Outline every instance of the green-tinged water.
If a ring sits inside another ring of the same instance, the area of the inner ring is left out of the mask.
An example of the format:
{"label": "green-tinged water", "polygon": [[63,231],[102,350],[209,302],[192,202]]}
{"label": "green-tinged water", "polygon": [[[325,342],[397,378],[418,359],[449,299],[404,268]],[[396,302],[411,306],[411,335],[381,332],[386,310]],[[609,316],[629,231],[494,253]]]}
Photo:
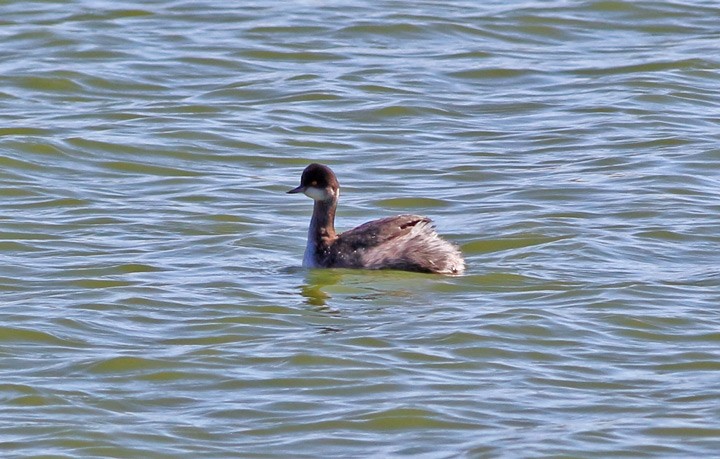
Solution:
{"label": "green-tinged water", "polygon": [[[4,458],[140,457],[145,458],[324,457],[711,457],[720,450],[720,5],[711,1],[363,2],[121,2],[55,1],[0,3],[0,455]],[[463,277],[341,270],[310,271],[300,268],[312,202],[284,192],[298,184],[301,170],[313,160],[331,165],[343,186],[337,225],[339,230],[396,213],[426,214],[465,253],[469,269]]]}

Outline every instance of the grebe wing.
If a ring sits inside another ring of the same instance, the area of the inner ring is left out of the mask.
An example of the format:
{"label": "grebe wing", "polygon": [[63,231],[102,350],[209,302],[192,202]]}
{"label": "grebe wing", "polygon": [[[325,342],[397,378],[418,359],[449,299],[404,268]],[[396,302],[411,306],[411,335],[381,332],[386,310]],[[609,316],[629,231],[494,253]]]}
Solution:
{"label": "grebe wing", "polygon": [[380,245],[395,238],[409,234],[414,227],[421,223],[432,224],[432,220],[427,217],[415,215],[404,214],[371,221],[350,230],[341,233],[338,238],[342,243],[353,247],[370,246]]}
{"label": "grebe wing", "polygon": [[343,260],[344,266],[359,267],[370,269],[397,269],[410,271],[429,272],[448,274],[461,274],[464,270],[464,262],[458,248],[437,235],[430,218],[416,215],[398,215],[369,222],[339,235],[333,247],[339,260]]}

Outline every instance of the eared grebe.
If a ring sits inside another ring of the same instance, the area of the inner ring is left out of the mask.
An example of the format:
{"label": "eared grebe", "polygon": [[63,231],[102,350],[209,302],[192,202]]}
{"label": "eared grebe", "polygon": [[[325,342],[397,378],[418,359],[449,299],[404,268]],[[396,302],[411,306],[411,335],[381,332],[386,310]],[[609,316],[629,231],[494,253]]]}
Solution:
{"label": "eared grebe", "polygon": [[325,165],[312,163],[303,171],[300,185],[287,193],[303,193],[314,200],[314,206],[303,263],[303,267],[382,269],[387,269],[446,274],[461,274],[464,270],[464,261],[457,247],[437,235],[429,218],[415,215],[402,215],[374,220],[337,235],[333,226],[339,195],[339,184],[333,171]]}

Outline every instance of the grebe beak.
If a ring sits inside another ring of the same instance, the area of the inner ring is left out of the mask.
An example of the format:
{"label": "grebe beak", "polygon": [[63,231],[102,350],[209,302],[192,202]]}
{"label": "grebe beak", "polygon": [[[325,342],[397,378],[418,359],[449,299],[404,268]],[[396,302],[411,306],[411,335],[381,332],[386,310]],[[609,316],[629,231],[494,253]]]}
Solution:
{"label": "grebe beak", "polygon": [[287,195],[288,194],[305,193],[306,187],[301,185],[291,190],[287,191]]}

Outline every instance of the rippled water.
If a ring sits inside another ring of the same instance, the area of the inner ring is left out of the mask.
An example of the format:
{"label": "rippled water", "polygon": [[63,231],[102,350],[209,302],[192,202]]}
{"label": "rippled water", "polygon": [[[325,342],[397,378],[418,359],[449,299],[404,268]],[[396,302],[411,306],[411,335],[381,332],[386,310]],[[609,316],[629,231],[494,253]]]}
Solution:
{"label": "rippled water", "polygon": [[[0,291],[0,451],[3,457],[513,457],[708,456],[720,450],[720,90],[720,7],[709,1],[392,2],[258,1],[236,6],[227,2],[123,2],[57,0],[0,4]],[[465,277],[446,277],[397,272],[305,271],[300,266],[312,202],[283,192],[297,185],[302,168],[312,160],[331,164],[343,185],[338,225],[340,229],[399,212],[433,216],[441,233],[462,247],[469,265]]]}

